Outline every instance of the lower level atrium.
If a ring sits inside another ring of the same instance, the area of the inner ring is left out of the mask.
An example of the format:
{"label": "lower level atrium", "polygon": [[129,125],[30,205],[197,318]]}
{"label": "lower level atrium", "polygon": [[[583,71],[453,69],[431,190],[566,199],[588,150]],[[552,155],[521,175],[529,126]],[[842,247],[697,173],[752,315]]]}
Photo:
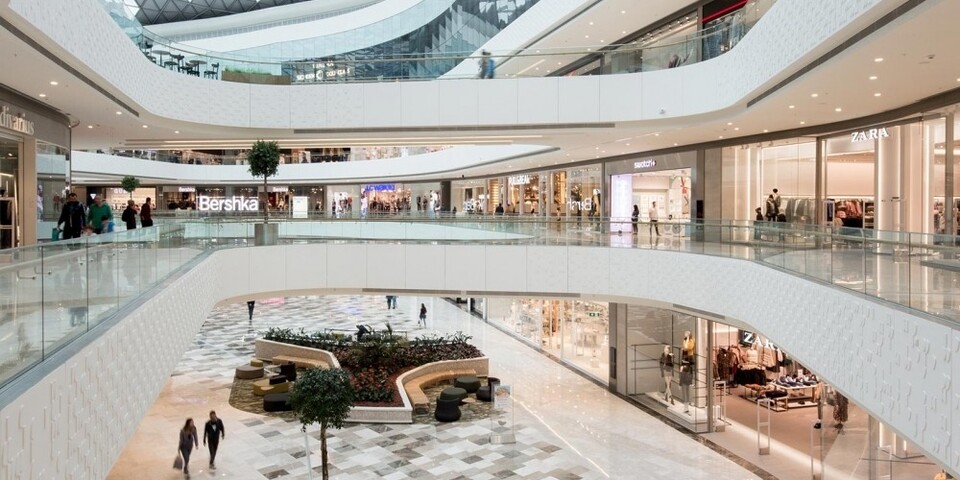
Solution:
{"label": "lower level atrium", "polygon": [[[891,454],[879,460],[866,438],[872,435],[881,440],[883,433],[867,413],[850,402],[843,428],[835,428],[833,405],[773,412],[769,455],[758,455],[757,403],[741,397],[745,388],[724,391],[722,428],[703,435],[690,432],[672,413],[646,404],[647,371],[632,369],[634,395],[622,397],[607,390],[609,316],[626,307],[632,344],[645,335],[664,335],[676,328],[692,330],[705,346],[700,330],[706,320],[660,309],[629,305],[546,299],[495,298],[455,300],[430,297],[400,296],[392,310],[384,296],[341,296],[263,298],[257,301],[250,319],[247,303],[223,304],[211,313],[107,478],[174,479],[182,475],[170,468],[171,446],[176,450],[177,431],[190,416],[201,426],[211,409],[224,421],[226,436],[218,451],[216,469],[209,469],[207,448],[194,449],[189,465],[193,478],[270,479],[308,479],[308,461],[319,479],[318,426],[309,427],[307,441],[293,412],[263,413],[233,370],[253,359],[255,343],[269,328],[353,333],[359,323],[381,330],[389,327],[411,338],[462,333],[490,360],[490,375],[513,387],[515,444],[490,443],[494,422],[505,417],[495,411],[467,414],[457,422],[441,423],[432,414],[415,415],[413,424],[354,424],[328,432],[331,477],[341,479],[389,478],[554,479],[702,478],[706,479],[811,478],[811,425],[823,413],[823,452],[815,451],[817,474],[823,464],[826,478],[933,478],[940,469],[920,455],[901,459]],[[743,337],[738,329],[713,325],[714,345],[737,345]],[[676,407],[683,404],[677,380],[672,387]],[[690,406],[696,411],[702,388],[695,387]],[[417,320],[422,305],[428,312],[425,328]]]}

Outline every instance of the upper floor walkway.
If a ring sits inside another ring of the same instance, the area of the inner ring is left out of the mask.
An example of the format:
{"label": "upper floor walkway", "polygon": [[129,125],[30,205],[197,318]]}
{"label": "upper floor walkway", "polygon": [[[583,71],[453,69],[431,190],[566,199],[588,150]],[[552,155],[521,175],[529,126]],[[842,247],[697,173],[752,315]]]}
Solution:
{"label": "upper floor walkway", "polygon": [[[211,219],[171,224],[12,251],[11,264],[0,271],[4,285],[3,379],[17,378],[1,392],[0,431],[9,440],[0,460],[15,477],[39,478],[32,472],[68,472],[81,467],[95,476],[108,468],[214,304],[225,301],[308,292],[391,292],[445,296],[558,296],[620,302],[665,304],[695,311],[760,332],[940,462],[957,471],[955,403],[960,396],[950,379],[960,371],[956,258],[959,250],[933,237],[882,232],[795,230],[783,225],[745,224],[663,224],[663,235],[654,234],[643,224],[634,235],[628,222],[550,222],[500,217],[488,221],[412,220],[289,222],[281,224],[279,245],[250,248],[255,222]],[[45,438],[63,416],[74,418],[92,407],[99,413],[95,420],[75,423],[48,444],[17,439]],[[82,436],[99,455],[59,455]],[[100,424],[116,435],[105,435],[89,422]],[[130,367],[112,370],[108,364]],[[38,414],[45,407],[56,413]]]}

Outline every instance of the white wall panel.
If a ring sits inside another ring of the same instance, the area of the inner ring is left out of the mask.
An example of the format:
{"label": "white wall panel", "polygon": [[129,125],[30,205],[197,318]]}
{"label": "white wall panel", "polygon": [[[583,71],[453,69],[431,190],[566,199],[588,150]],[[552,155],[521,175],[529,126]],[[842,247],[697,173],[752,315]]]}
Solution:
{"label": "white wall panel", "polygon": [[403,126],[435,126],[439,125],[440,102],[439,97],[439,82],[401,82],[401,97],[402,103],[401,107],[402,117],[401,121]]}
{"label": "white wall panel", "polygon": [[402,271],[397,271],[397,276],[404,279],[405,288],[412,289],[422,289],[433,290],[446,288],[445,266],[446,262],[445,249],[430,245],[404,245],[406,268]]}
{"label": "white wall panel", "polygon": [[286,287],[290,289],[315,288],[324,288],[328,287],[327,276],[327,250],[325,245],[290,245],[283,249],[286,276],[285,281]]}
{"label": "white wall panel", "polygon": [[518,89],[519,79],[495,79],[478,82],[478,122],[482,125],[513,125],[518,123]]}
{"label": "white wall panel", "polygon": [[558,83],[560,79],[556,77],[547,78],[529,78],[520,80],[518,90],[518,124],[552,124],[557,122],[559,111],[558,100],[559,88]]}
{"label": "white wall panel", "polygon": [[558,118],[559,123],[600,122],[600,84],[603,76],[582,76],[565,78],[558,82],[559,88],[559,95],[557,103],[559,109]]}
{"label": "white wall panel", "polygon": [[403,124],[402,99],[406,89],[401,85],[399,95],[397,86],[389,83],[364,83],[363,88],[363,107],[364,115],[363,126],[370,127],[398,126]]}
{"label": "white wall panel", "polygon": [[439,82],[439,98],[440,112],[439,125],[450,126],[470,126],[477,125],[479,112],[478,105],[478,93],[479,83],[473,80],[452,80]]}
{"label": "white wall panel", "polygon": [[621,75],[608,75],[600,76],[599,93],[600,121],[606,122],[629,121],[642,118],[642,75],[623,74]]}
{"label": "white wall panel", "polygon": [[318,89],[307,86],[291,86],[289,91],[290,113],[290,119],[291,125],[311,125],[315,128],[324,128],[329,126],[328,121],[328,111],[327,94],[330,89]]}
{"label": "white wall panel", "polygon": [[568,287],[571,292],[609,291],[610,280],[609,269],[605,266],[609,265],[609,248],[582,248],[580,249],[570,249],[567,255]]}
{"label": "white wall panel", "polygon": [[696,115],[715,111],[724,108],[723,99],[718,90],[718,75],[722,67],[719,62],[702,62],[684,68],[689,69],[689,74],[682,75],[682,82],[681,86],[683,103],[681,107],[684,115]]}
{"label": "white wall panel", "polygon": [[[683,116],[683,101],[682,78],[674,73],[683,69],[672,69],[647,72],[643,74],[642,90],[642,113],[644,119],[653,119]],[[665,113],[660,113],[662,109]]]}
{"label": "white wall panel", "polygon": [[[364,101],[363,96],[364,84],[338,84],[323,87],[328,89],[327,94],[327,118],[326,125],[330,128],[339,128],[362,127],[364,119]],[[294,128],[311,128],[311,125],[299,125]],[[292,99],[295,103],[296,99]]]}
{"label": "white wall panel", "polygon": [[362,245],[339,245],[333,244],[327,246],[327,277],[329,288],[362,288],[367,286],[366,277],[367,269],[366,248]]}
{"label": "white wall panel", "polygon": [[267,128],[290,128],[290,113],[291,109],[290,96],[291,91],[284,86],[269,86],[269,88],[251,90],[249,94],[249,119]]}
{"label": "white wall panel", "polygon": [[525,252],[520,249],[506,246],[486,246],[484,256],[488,261],[486,271],[486,285],[488,291],[526,291],[526,280],[527,270]]}
{"label": "white wall panel", "polygon": [[447,285],[456,290],[486,290],[487,268],[484,255],[477,255],[476,246],[456,245],[448,245],[444,247],[445,253],[445,278]]}
{"label": "white wall panel", "polygon": [[526,267],[527,271],[526,290],[533,292],[545,292],[568,291],[567,247],[528,246],[526,254]]}
{"label": "white wall panel", "polygon": [[[403,289],[408,287],[405,281],[405,274],[408,269],[404,245],[396,244],[378,244],[366,249],[366,275],[368,279],[377,276],[383,275],[390,278],[384,278],[377,281],[378,288],[391,289]],[[411,268],[418,268],[416,265]]]}

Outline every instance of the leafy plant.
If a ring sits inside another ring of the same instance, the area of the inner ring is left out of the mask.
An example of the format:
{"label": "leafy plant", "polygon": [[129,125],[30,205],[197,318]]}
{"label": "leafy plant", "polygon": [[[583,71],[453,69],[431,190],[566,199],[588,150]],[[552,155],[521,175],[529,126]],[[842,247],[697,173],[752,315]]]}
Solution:
{"label": "leafy plant", "polygon": [[290,394],[290,402],[304,428],[312,423],[320,423],[320,431],[322,474],[324,480],[329,480],[326,434],[328,428],[341,429],[348,416],[355,399],[355,391],[349,374],[341,369],[309,369],[304,374],[299,376],[295,386]]}
{"label": "leafy plant", "polygon": [[363,402],[390,402],[393,398],[393,392],[389,380],[391,372],[384,368],[367,368],[356,372],[351,378],[356,395],[356,400]]}
{"label": "leafy plant", "polygon": [[120,182],[121,188],[129,194],[132,200],[132,194],[141,184],[138,178],[131,176],[124,176]]}
{"label": "leafy plant", "polygon": [[[280,158],[279,144],[275,141],[268,142],[263,140],[258,140],[252,146],[250,152],[248,152],[247,157],[249,164],[249,171],[253,177],[263,177],[263,187],[264,195],[267,196],[267,184],[268,178],[277,175]],[[269,202],[264,198],[263,205],[264,219],[264,223],[268,223],[268,210]]]}

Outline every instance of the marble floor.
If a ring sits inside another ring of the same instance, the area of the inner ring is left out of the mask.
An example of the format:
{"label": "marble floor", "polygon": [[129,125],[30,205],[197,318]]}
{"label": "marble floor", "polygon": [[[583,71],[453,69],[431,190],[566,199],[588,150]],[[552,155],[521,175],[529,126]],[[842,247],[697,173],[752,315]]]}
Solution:
{"label": "marble floor", "polygon": [[[215,309],[109,474],[108,479],[178,479],[182,475],[171,468],[176,451],[177,432],[187,416],[201,423],[212,408],[224,420],[227,437],[220,445],[216,471],[207,468],[207,450],[195,451],[190,465],[194,478],[264,479],[309,479],[307,463],[318,473],[319,451],[316,425],[303,434],[299,424],[277,417],[247,413],[228,406],[234,367],[249,360],[258,333],[272,326],[318,329],[349,329],[361,322],[381,329],[388,320],[393,328],[415,336],[428,333],[447,334],[461,331],[473,337],[471,341],[491,358],[491,374],[514,387],[515,411],[513,420],[517,439],[516,444],[490,444],[491,420],[439,425],[351,425],[342,430],[330,432],[329,446],[332,478],[345,479],[389,478],[492,479],[508,478],[529,479],[752,479],[757,477],[734,462],[489,325],[439,298],[400,297],[397,310],[388,310],[384,296],[332,296],[277,299],[258,302],[253,321],[248,321],[245,303]],[[422,302],[428,309],[427,329],[417,329],[417,313]]]}

